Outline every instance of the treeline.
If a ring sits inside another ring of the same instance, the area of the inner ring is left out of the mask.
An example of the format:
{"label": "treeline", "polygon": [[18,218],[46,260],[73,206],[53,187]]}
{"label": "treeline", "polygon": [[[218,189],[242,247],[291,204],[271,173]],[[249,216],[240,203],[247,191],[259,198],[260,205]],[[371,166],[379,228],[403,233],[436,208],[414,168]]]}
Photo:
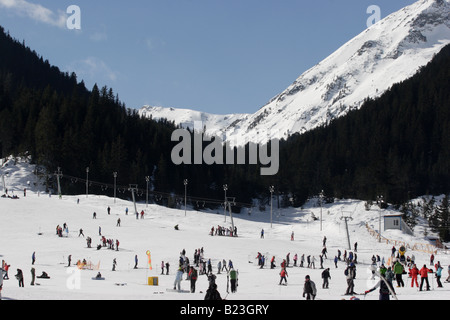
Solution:
{"label": "treeline", "polygon": [[443,196],[441,201],[436,200],[435,196],[427,197],[421,197],[421,200],[416,203],[408,202],[403,205],[400,210],[403,214],[404,219],[409,226],[413,229],[418,223],[421,218],[427,220],[430,230],[425,230],[425,236],[427,236],[430,231],[437,233],[441,241],[447,242],[450,241],[450,209],[449,194]]}
{"label": "treeline", "polygon": [[[276,205],[285,206],[289,205],[300,206],[310,197],[317,195],[322,189],[328,199],[344,197],[371,200],[382,194],[388,202],[400,204],[411,198],[426,194],[441,194],[450,192],[450,114],[450,46],[448,46],[413,78],[394,86],[379,99],[366,101],[359,111],[354,111],[328,125],[280,142],[280,170],[276,176],[260,176],[260,165],[174,165],[171,159],[171,152],[177,142],[171,142],[171,136],[176,127],[172,122],[140,118],[136,110],[128,110],[111,88],[94,86],[90,91],[72,74],[64,73],[21,43],[13,39],[0,27],[0,157],[28,152],[36,163],[46,167],[51,174],[60,166],[64,174],[83,178],[89,166],[89,179],[112,184],[114,171],[118,173],[117,185],[138,184],[141,188],[146,186],[145,177],[150,177],[151,190],[184,195],[184,179],[189,179],[188,196],[216,199],[224,199],[223,185],[228,184],[228,195],[237,197],[236,201],[249,203],[255,198],[267,203],[270,195],[269,186],[275,186],[274,195],[278,195]],[[84,192],[84,186],[66,182],[64,193]]]}
{"label": "treeline", "polygon": [[395,85],[378,99],[366,101],[360,110],[350,112],[345,116],[334,121],[329,125],[289,139],[282,143],[279,180],[280,189],[307,197],[318,193],[322,190],[329,196],[340,198],[354,198],[366,200],[374,200],[381,194],[388,202],[399,204],[422,195],[449,193],[450,184],[450,46],[446,46],[433,60],[412,78]]}
{"label": "treeline", "polygon": [[[253,193],[250,183],[244,183],[249,168],[198,165],[192,166],[175,166],[171,160],[171,152],[176,143],[171,141],[172,132],[177,128],[174,124],[165,120],[156,121],[151,119],[141,118],[136,110],[128,109],[111,88],[95,86],[89,91],[82,81],[78,83],[76,74],[64,73],[20,42],[14,39],[0,27],[0,157],[4,158],[10,155],[29,154],[33,162],[45,168],[48,174],[52,175],[59,166],[65,176],[85,178],[89,167],[89,180],[112,184],[114,180],[113,173],[117,172],[117,185],[124,186],[137,183],[141,189],[146,187],[146,177],[150,178],[149,188],[159,192],[184,194],[184,178],[189,180],[189,196],[213,199],[223,199],[223,184],[227,183],[234,194],[240,194],[238,201],[250,202]],[[62,179],[64,194],[83,193],[85,186],[70,179]],[[95,190],[95,185],[91,192],[112,194],[114,190]],[[55,179],[48,184],[55,183]]]}

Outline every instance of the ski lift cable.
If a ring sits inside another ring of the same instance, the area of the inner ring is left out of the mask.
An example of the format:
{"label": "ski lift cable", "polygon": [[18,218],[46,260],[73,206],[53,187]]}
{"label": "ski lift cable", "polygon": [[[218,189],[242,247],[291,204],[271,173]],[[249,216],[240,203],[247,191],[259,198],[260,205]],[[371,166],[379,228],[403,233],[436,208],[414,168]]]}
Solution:
{"label": "ski lift cable", "polygon": [[[194,197],[188,196],[190,197],[186,197],[191,201],[197,201],[202,203],[203,207],[207,204],[223,204],[223,200],[219,200],[215,199],[199,197]],[[172,193],[162,192],[151,190],[149,190],[149,195],[158,196],[160,201],[162,197],[166,198],[173,197],[179,197],[184,198],[184,196]],[[114,184],[105,183],[89,180],[90,186],[99,186],[103,189],[114,188]],[[81,178],[68,175],[64,175],[63,178],[70,179],[72,183],[86,183],[86,179]],[[234,206],[239,207],[244,207],[251,208],[252,204],[234,201]],[[116,185],[116,189],[120,191],[118,192],[125,193],[127,189],[128,191],[128,187]],[[143,195],[148,190],[139,188],[135,189],[139,193],[137,194]]]}

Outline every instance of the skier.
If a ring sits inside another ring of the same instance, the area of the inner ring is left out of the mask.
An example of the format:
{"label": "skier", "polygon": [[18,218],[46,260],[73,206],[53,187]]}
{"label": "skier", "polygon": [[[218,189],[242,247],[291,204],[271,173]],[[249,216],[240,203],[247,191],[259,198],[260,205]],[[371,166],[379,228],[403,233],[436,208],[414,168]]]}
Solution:
{"label": "skier", "polygon": [[70,254],[68,257],[68,266],[69,268],[71,264],[71,260],[72,256]]}
{"label": "skier", "polygon": [[379,300],[390,300],[390,293],[389,289],[388,284],[386,284],[387,281],[385,280],[383,276],[381,276],[381,278],[377,284],[371,289],[367,290],[364,294],[366,295],[374,290],[379,287],[380,288],[379,293]]}
{"label": "skier", "polygon": [[137,267],[138,263],[138,257],[139,256],[135,255],[135,264],[134,269],[135,269],[139,268]]}
{"label": "skier", "polygon": [[80,228],[78,237],[80,237],[82,234],[84,238],[85,237],[83,231],[84,230]]}
{"label": "skier", "polygon": [[229,272],[229,276],[231,288],[231,292],[234,293],[236,292],[237,286],[238,276],[238,272],[232,268],[231,269]]}
{"label": "skier", "polygon": [[222,300],[220,294],[217,289],[217,285],[215,283],[211,283],[207,291],[204,299],[207,300]]}
{"label": "skier", "polygon": [[224,269],[227,273],[228,272],[226,260],[224,258],[222,261],[222,272]]}
{"label": "skier", "polygon": [[287,284],[287,280],[288,274],[285,268],[282,268],[280,274],[280,280],[279,285],[282,285],[282,281],[284,280],[286,286]]}
{"label": "skier", "polygon": [[327,249],[325,246],[322,251],[322,255],[326,258],[324,259],[327,259],[327,254],[326,256],[327,250]]}
{"label": "skier", "polygon": [[394,276],[393,271],[392,273],[391,267],[387,268],[386,268],[383,263],[380,267],[379,272],[381,276],[385,278],[390,289],[390,292],[395,295],[396,294],[393,286],[392,283]]}
{"label": "skier", "polygon": [[207,274],[212,274],[212,268],[211,259],[208,259],[207,268]]}
{"label": "skier", "polygon": [[392,289],[393,287],[393,281],[395,277],[394,272],[393,272],[391,267],[388,267],[385,274],[385,277],[391,287]]}
{"label": "skier", "polygon": [[166,275],[170,274],[169,273],[169,269],[170,265],[169,262],[166,262],[165,266],[166,264]]}
{"label": "skier", "polygon": [[19,285],[19,287],[24,287],[24,282],[23,273],[21,269],[17,269],[17,274],[15,276],[18,281]]}
{"label": "skier", "polygon": [[32,257],[32,265],[34,265],[35,261],[35,252],[33,252]]}
{"label": "skier", "polygon": [[324,289],[328,289],[329,283],[328,279],[331,279],[330,273],[330,269],[328,268],[326,269],[322,272],[323,283],[322,288]]}
{"label": "skier", "polygon": [[177,286],[178,287],[178,291],[182,290],[181,289],[181,282],[183,275],[183,270],[181,266],[178,269],[175,280],[174,285],[174,290],[177,290]]}
{"label": "skier", "polygon": [[436,280],[439,288],[443,287],[441,282],[440,279],[442,275],[442,271],[443,269],[440,265],[440,263],[437,267],[436,274]]}
{"label": "skier", "polygon": [[30,285],[33,286],[34,286],[35,282],[35,269],[33,266],[31,269],[31,274],[32,280]]}
{"label": "skier", "polygon": [[197,270],[192,266],[190,267],[189,276],[191,284],[190,289],[191,289],[191,293],[195,293],[195,286],[197,279]]}
{"label": "skier", "polygon": [[222,267],[222,263],[219,259],[218,265],[217,263],[218,272],[217,272],[219,275]]}
{"label": "skier", "polygon": [[264,239],[264,229],[262,229],[261,232],[260,238],[263,239]]}
{"label": "skier", "polygon": [[0,300],[2,300],[1,293],[3,285],[3,280],[5,279],[3,279],[6,274],[5,270],[2,268],[0,268]]}
{"label": "skier", "polygon": [[122,219],[118,218],[116,226],[120,227],[120,224],[121,220]]}
{"label": "skier", "polygon": [[2,273],[1,275],[4,280],[9,280],[8,272],[10,265],[8,265],[5,261],[3,264],[4,276]]}
{"label": "skier", "polygon": [[275,256],[273,256],[271,260],[271,269],[274,269],[275,267]]}
{"label": "skier", "polygon": [[303,296],[304,298],[306,294],[306,300],[315,300],[316,294],[317,292],[315,284],[311,279],[310,281],[310,276],[308,275],[305,276],[305,281],[303,291]]}
{"label": "skier", "polygon": [[421,276],[421,280],[420,289],[418,290],[422,291],[424,281],[427,285],[426,290],[428,291],[430,290],[428,278],[428,272],[430,272],[430,270],[426,267],[425,263],[421,269],[420,268],[419,275]]}
{"label": "skier", "polygon": [[403,265],[402,265],[398,260],[394,266],[394,272],[396,276],[397,286],[398,287],[404,287],[404,283],[402,277],[402,276],[404,269]]}
{"label": "skier", "polygon": [[315,256],[312,256],[311,262],[311,266],[314,270],[315,268],[315,263],[316,259]]}
{"label": "skier", "polygon": [[349,252],[347,262],[347,264],[349,264],[353,262],[353,252]]}
{"label": "skier", "polygon": [[419,287],[418,281],[417,280],[419,272],[419,270],[416,265],[417,264],[413,264],[412,268],[410,270],[410,274],[412,279],[411,282],[411,287],[414,287],[414,282],[416,285],[416,287]]}
{"label": "skier", "polygon": [[116,258],[113,259],[113,264],[112,271],[115,271],[116,265],[117,265]]}
{"label": "skier", "polygon": [[354,264],[352,263],[348,266],[344,272],[345,276],[346,275],[347,284],[348,286],[345,295],[350,295],[355,294],[354,289],[354,280],[356,276],[356,269]]}

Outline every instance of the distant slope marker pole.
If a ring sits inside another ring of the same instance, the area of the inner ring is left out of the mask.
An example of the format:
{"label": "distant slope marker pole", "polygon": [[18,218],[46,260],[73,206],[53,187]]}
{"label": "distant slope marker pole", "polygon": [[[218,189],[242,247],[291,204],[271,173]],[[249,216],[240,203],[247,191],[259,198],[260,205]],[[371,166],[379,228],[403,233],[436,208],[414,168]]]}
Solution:
{"label": "distant slope marker pole", "polygon": [[136,184],[130,184],[129,191],[131,191],[132,195],[133,202],[134,204],[135,214],[136,216],[138,215],[137,206],[136,208],[135,191],[139,190],[138,189],[138,185]]}
{"label": "distant slope marker pole", "polygon": [[63,176],[62,171],[61,173],[61,168],[59,167],[58,166],[57,170],[54,175],[57,177],[58,194],[59,199],[63,198],[62,197],[62,195],[60,183],[60,178],[64,177]]}
{"label": "distant slope marker pole", "polygon": [[352,220],[354,219],[350,216],[346,216],[342,215],[342,217],[340,219],[345,221],[346,230],[348,245],[348,249],[351,250],[351,245],[349,233],[348,226],[348,220]]}
{"label": "distant slope marker pole", "polygon": [[187,204],[187,191],[188,179],[185,179],[184,182],[185,191],[184,198],[184,202],[185,216],[186,218]]}
{"label": "distant slope marker pole", "polygon": [[89,182],[88,183],[89,179],[89,167],[87,167],[86,170],[86,198],[88,198],[88,194]]}
{"label": "distant slope marker pole", "polygon": [[232,214],[231,205],[235,205],[235,198],[233,197],[230,197],[226,198],[226,203],[228,207],[231,220],[232,226],[232,230],[234,233],[234,222]]}

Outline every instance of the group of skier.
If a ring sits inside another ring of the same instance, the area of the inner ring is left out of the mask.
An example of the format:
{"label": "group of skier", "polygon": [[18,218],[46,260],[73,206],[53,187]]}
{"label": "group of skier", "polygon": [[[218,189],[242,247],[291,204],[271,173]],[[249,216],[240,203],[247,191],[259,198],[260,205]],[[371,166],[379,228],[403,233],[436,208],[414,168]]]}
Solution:
{"label": "group of skier", "polygon": [[[192,266],[189,259],[186,255],[186,251],[184,248],[180,253],[178,267],[175,277],[173,286],[173,290],[181,291],[181,283],[183,279],[183,276],[186,272],[186,279],[184,280],[190,281],[190,292],[195,293],[197,280],[200,275],[204,275],[207,277],[209,285],[205,296],[205,300],[222,300],[221,296],[217,288],[216,279],[218,274],[225,270],[227,277],[227,294],[231,288],[231,293],[235,293],[237,291],[238,271],[234,269],[233,263],[231,259],[227,263],[225,259],[219,260],[217,264],[217,274],[213,273],[212,263],[210,257],[206,260],[204,257],[204,249],[203,248],[195,249],[193,262]],[[163,272],[164,265],[162,261],[161,267]]]}
{"label": "group of skier", "polygon": [[[441,280],[443,269],[439,261],[434,265],[435,270],[428,268],[425,264],[419,269],[415,263],[415,257],[403,257],[405,250],[402,246],[399,250],[400,254],[396,258],[394,254],[397,250],[393,247],[391,258],[387,261],[389,266],[385,267],[385,260],[378,255],[372,255],[372,264],[370,268],[372,271],[372,281],[378,274],[380,281],[373,287],[363,293],[367,294],[380,287],[380,299],[389,299],[390,294],[395,296],[393,282],[397,281],[397,287],[404,287],[405,285],[402,276],[407,273],[411,279],[411,287],[416,286],[421,292],[425,283],[426,290],[430,290],[428,275],[434,272],[438,288],[443,286]],[[357,257],[358,244],[354,243],[354,251],[344,250],[344,254],[339,250],[333,260],[336,269],[339,262],[343,261],[346,265],[344,273],[347,284],[347,288],[344,295],[357,295],[355,288]],[[326,237],[323,238],[323,246],[320,256],[320,269],[324,269],[321,275],[323,281],[322,285],[322,289],[329,289],[329,279],[331,279],[330,268],[323,268],[323,258],[327,259]],[[317,291],[314,283],[308,274],[305,278],[304,292],[303,297],[307,297],[307,299],[315,299]],[[279,273],[280,277],[279,285],[287,285],[287,278],[288,276],[287,267],[290,267],[290,254],[289,252],[280,264],[281,269]],[[261,270],[267,262],[266,257],[258,251],[256,258],[258,262],[258,266]],[[315,269],[316,258],[312,255],[306,256],[307,268]],[[305,267],[305,254],[302,254],[300,260],[299,267]],[[275,256],[271,256],[270,267],[272,269],[276,268]],[[293,260],[293,266],[297,267],[298,255],[295,254]],[[445,282],[450,282],[450,266],[448,266],[448,276]],[[433,264],[434,259],[434,255],[430,255],[430,264]],[[417,276],[421,276],[421,282],[419,287]]]}
{"label": "group of skier", "polygon": [[234,228],[230,227],[228,228],[218,225],[216,228],[212,227],[209,233],[209,235],[214,236],[227,236],[236,237],[238,236],[237,232],[237,228],[235,225]]}

